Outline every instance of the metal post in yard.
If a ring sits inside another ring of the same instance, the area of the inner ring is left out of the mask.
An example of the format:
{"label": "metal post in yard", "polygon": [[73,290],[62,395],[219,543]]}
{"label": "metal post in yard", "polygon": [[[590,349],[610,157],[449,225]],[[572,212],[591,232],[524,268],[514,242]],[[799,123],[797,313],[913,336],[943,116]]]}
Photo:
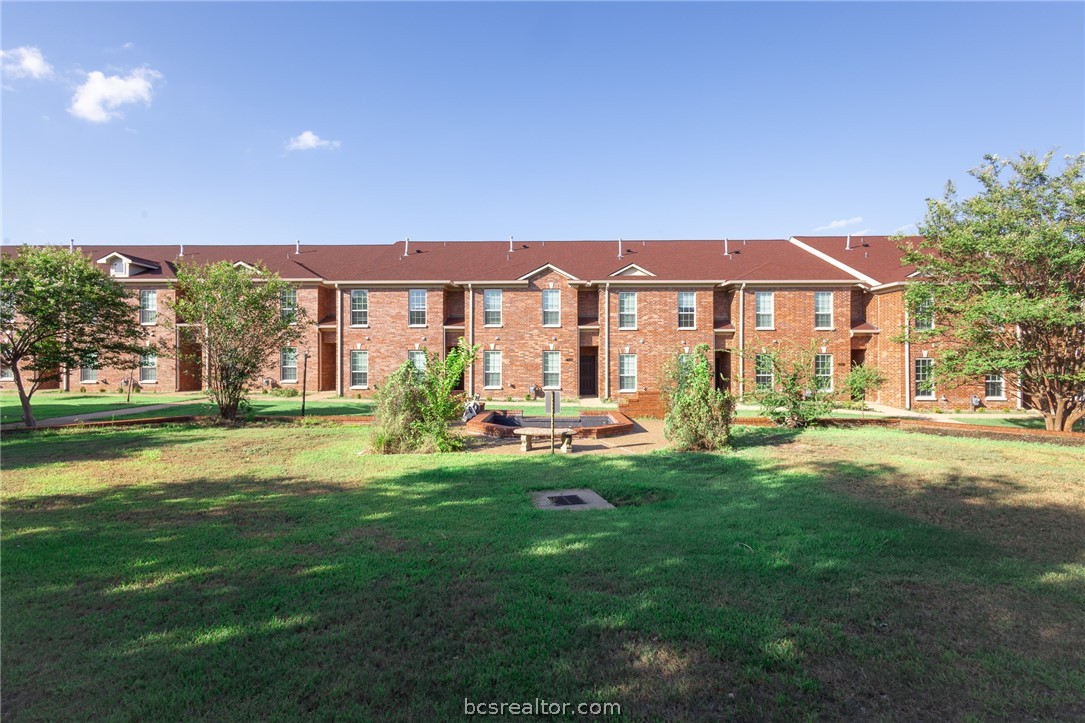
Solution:
{"label": "metal post in yard", "polygon": [[307,362],[311,354],[306,350],[303,355],[303,368],[302,391],[302,395],[301,416],[305,417],[306,391],[307,369]]}

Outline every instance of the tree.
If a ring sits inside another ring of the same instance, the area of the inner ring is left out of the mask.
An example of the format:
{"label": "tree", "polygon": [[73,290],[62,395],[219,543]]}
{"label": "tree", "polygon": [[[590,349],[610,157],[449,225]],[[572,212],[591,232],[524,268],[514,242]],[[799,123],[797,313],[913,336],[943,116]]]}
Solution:
{"label": "tree", "polygon": [[[37,426],[31,408],[31,398],[44,383],[60,379],[61,369],[85,366],[125,366],[140,349],[138,342],[143,335],[136,308],[126,289],[105,274],[83,255],[63,248],[22,246],[17,253],[0,255],[0,363],[12,372],[22,407],[24,423],[29,427]],[[29,380],[22,378],[25,371],[33,374]]]}
{"label": "tree", "polygon": [[757,390],[754,395],[760,405],[762,413],[778,425],[794,428],[804,427],[831,412],[833,408],[832,392],[823,384],[816,374],[816,349],[797,349],[785,355],[779,352],[774,352],[756,355],[754,363],[761,366],[756,370],[759,375],[771,374],[772,384],[766,388]]}
{"label": "tree", "polygon": [[916,247],[905,245],[905,262],[916,266],[919,278],[907,291],[907,303],[914,309],[922,307],[936,322],[931,330],[906,330],[913,338],[938,344],[937,374],[940,381],[952,385],[987,375],[1003,375],[1008,388],[1020,391],[1042,410],[1048,430],[1069,431],[1085,414],[1085,159],[1085,154],[1067,158],[1062,172],[1050,170],[1051,152],[1040,158],[1027,152],[1012,160],[986,155],[984,164],[969,172],[982,186],[979,194],[960,201],[951,182],[943,199],[927,201],[927,213],[918,230],[924,238]]}
{"label": "tree", "polygon": [[869,393],[878,389],[885,383],[886,377],[880,370],[875,367],[860,364],[851,368],[844,380],[844,385],[848,390],[852,400],[863,403],[862,410],[865,417],[866,406],[865,401]]}
{"label": "tree", "polygon": [[204,373],[207,396],[218,406],[220,419],[234,421],[247,401],[247,393],[268,366],[276,363],[282,350],[301,337],[309,321],[303,307],[282,305],[283,292],[290,292],[295,287],[261,266],[252,268],[223,262],[203,265],[182,262],[178,264],[175,299],[164,304],[173,313],[174,320],[165,319],[166,326],[186,324],[183,328],[199,346],[206,361]]}
{"label": "tree", "polygon": [[671,361],[666,369],[663,387],[667,410],[665,417],[664,435],[679,450],[686,451],[727,449],[731,446],[730,428],[736,402],[730,394],[714,387],[708,346],[703,344],[696,347],[693,354],[681,354]]}

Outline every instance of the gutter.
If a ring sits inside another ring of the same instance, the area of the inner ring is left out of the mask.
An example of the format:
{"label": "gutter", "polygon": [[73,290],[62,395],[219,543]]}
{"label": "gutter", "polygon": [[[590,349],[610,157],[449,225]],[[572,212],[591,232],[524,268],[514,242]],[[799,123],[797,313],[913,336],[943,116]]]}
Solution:
{"label": "gutter", "polygon": [[609,294],[610,282],[607,282],[604,287],[605,293],[604,303],[605,307],[604,342],[605,347],[604,376],[604,389],[606,398],[610,398],[610,321],[610,298]]}
{"label": "gutter", "polygon": [[905,367],[904,371],[905,409],[912,410],[911,377],[912,373],[910,339],[911,328],[910,321],[910,314],[906,304],[904,310],[905,332],[904,351]]}
{"label": "gutter", "polygon": [[744,395],[745,376],[744,372],[745,350],[745,291],[746,285],[744,282],[740,288],[740,307],[738,331],[739,337],[739,357],[738,361],[739,367],[739,398],[741,399]]}
{"label": "gutter", "polygon": [[337,376],[336,383],[336,392],[339,397],[343,397],[342,380],[342,358],[343,308],[342,299],[343,295],[338,283],[335,282],[337,311],[336,318],[336,372]]}
{"label": "gutter", "polygon": [[[474,313],[474,291],[472,283],[467,283],[469,300],[468,303],[469,313],[467,317],[468,342],[470,347],[474,347],[475,334]],[[473,398],[475,391],[475,368],[477,364],[477,360],[472,362],[468,371],[469,377],[469,395]]]}

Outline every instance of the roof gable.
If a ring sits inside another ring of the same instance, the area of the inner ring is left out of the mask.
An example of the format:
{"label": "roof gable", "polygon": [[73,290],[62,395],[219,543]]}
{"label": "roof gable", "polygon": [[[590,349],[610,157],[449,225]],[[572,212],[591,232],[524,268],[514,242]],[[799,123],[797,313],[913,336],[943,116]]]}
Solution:
{"label": "roof gable", "polygon": [[622,276],[649,276],[653,277],[657,275],[639,265],[634,263],[635,264],[630,264],[610,274],[611,277]]}

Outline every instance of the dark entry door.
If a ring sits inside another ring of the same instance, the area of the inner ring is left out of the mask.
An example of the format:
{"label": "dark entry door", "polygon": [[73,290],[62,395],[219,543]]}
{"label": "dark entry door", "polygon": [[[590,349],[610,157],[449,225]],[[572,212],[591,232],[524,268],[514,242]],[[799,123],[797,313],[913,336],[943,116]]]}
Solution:
{"label": "dark entry door", "polygon": [[580,357],[579,366],[579,395],[582,397],[592,397],[597,396],[598,392],[597,386],[598,366],[597,362],[598,358],[597,354],[586,354],[582,353]]}

